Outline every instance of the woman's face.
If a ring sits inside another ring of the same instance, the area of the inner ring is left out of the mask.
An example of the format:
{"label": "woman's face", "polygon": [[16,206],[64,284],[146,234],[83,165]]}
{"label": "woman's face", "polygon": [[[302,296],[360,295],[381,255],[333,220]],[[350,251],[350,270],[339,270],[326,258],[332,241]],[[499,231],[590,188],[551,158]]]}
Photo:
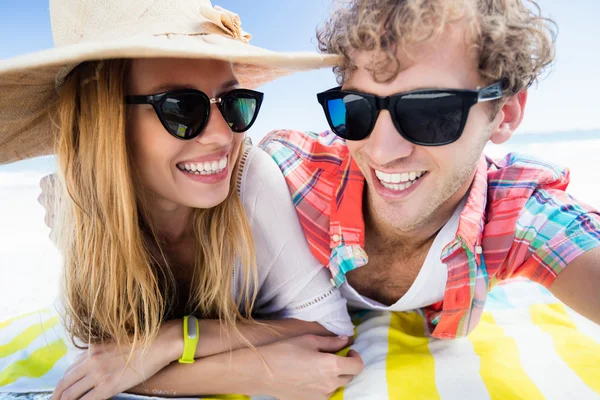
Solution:
{"label": "woman's face", "polygon": [[[211,104],[209,119],[201,134],[192,140],[180,140],[168,133],[160,121],[153,107],[147,104],[129,106],[127,128],[133,159],[140,176],[141,182],[155,204],[159,204],[164,208],[171,209],[181,206],[196,208],[211,208],[223,202],[228,197],[232,172],[245,134],[232,132],[215,104]],[[230,63],[216,60],[162,59],[135,59],[131,63],[127,84],[127,95],[150,95],[177,89],[195,89],[203,92],[210,98],[214,98],[238,86]]]}

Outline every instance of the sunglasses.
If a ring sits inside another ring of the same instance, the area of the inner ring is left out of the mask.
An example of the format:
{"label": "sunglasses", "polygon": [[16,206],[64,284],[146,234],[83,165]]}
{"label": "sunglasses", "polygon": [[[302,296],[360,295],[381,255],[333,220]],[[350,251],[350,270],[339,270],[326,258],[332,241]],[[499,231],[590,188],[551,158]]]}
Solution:
{"label": "sunglasses", "polygon": [[318,94],[317,98],[323,108],[329,124],[334,133],[345,140],[358,141],[367,138],[373,130],[380,111],[389,110],[394,125],[401,136],[411,143],[423,146],[439,146],[452,143],[459,139],[464,129],[470,108],[477,103],[500,99],[503,94],[501,81],[478,90],[433,89],[419,90],[383,97],[352,91],[345,91],[338,87]]}
{"label": "sunglasses", "polygon": [[180,89],[152,95],[145,95],[125,96],[126,104],[151,104],[165,129],[173,136],[182,140],[190,140],[199,136],[207,125],[212,104],[216,104],[224,119],[232,131],[238,133],[247,131],[255,122],[263,100],[263,93],[245,89],[235,89],[222,94],[215,98],[210,98],[203,92],[192,89]]}

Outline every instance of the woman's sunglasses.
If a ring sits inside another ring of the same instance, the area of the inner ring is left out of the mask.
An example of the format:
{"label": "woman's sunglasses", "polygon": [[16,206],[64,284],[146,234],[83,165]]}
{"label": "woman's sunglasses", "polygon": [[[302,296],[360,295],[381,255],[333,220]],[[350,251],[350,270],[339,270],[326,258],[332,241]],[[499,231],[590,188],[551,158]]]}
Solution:
{"label": "woman's sunglasses", "polygon": [[478,90],[431,89],[407,92],[385,97],[351,91],[345,91],[338,87],[318,94],[317,98],[323,108],[329,124],[334,133],[344,139],[351,141],[363,140],[369,136],[374,128],[380,110],[389,110],[394,126],[401,136],[411,143],[423,146],[439,146],[452,143],[459,139],[465,126],[470,108],[477,103],[500,99],[503,94],[501,81]]}
{"label": "woman's sunglasses", "polygon": [[151,104],[163,126],[170,134],[179,139],[188,140],[198,137],[206,126],[209,119],[211,104],[216,104],[223,117],[233,132],[245,132],[252,126],[256,119],[263,100],[263,93],[245,89],[234,89],[215,98],[210,98],[203,92],[192,89],[180,89],[152,95],[145,95],[125,96],[126,104]]}

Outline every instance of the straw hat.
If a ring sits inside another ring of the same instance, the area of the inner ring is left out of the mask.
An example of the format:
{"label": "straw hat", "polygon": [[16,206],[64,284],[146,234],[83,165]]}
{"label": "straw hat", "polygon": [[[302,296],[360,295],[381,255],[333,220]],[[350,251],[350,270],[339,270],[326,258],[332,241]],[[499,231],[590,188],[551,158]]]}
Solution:
{"label": "straw hat", "polygon": [[333,65],[337,61],[334,57],[312,53],[276,53],[247,44],[251,36],[242,30],[238,15],[219,7],[213,7],[208,0],[50,0],[50,11],[55,48],[0,61],[0,164],[53,153],[53,140],[48,108],[65,78],[77,65],[85,61],[119,58],[147,58],[158,57],[219,59],[234,63],[234,70],[242,87],[253,88],[294,71],[314,69]]}

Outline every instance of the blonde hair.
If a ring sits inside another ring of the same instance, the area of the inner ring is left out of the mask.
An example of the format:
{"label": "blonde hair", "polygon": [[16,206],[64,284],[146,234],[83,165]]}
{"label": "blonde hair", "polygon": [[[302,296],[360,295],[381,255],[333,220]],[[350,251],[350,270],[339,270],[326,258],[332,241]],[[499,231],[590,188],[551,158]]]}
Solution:
{"label": "blonde hair", "polygon": [[[136,188],[139,184],[131,157],[126,131],[127,110],[124,101],[128,60],[110,60],[82,64],[71,73],[60,90],[56,106],[55,119],[59,176],[64,192],[57,220],[58,243],[64,258],[63,291],[67,328],[73,338],[89,344],[108,340],[145,346],[155,338],[161,325],[168,315],[176,293],[176,283],[157,236]],[[192,215],[193,233],[198,244],[190,299],[185,311],[207,318],[217,318],[224,324],[234,327],[238,321],[252,321],[257,275],[253,242],[247,218],[236,189],[236,180],[243,148],[233,171],[229,194],[224,202],[210,209],[194,209]],[[232,278],[236,256],[240,258],[246,281],[237,297],[232,296]],[[153,244],[157,245],[163,259],[154,258],[148,248]]]}
{"label": "blonde hair", "polygon": [[478,66],[481,77],[490,83],[502,80],[506,94],[513,95],[527,88],[536,81],[542,72],[554,59],[554,45],[556,34],[556,25],[552,20],[542,17],[539,6],[532,0],[527,1],[529,8],[520,0],[350,0],[343,3],[318,32],[319,49],[323,52],[343,55],[343,63],[334,69],[340,84],[347,80],[354,67],[351,56],[354,51],[374,51],[378,53],[371,66],[372,77],[379,82],[389,82],[396,77],[401,68],[395,52],[399,48],[405,50],[409,45],[421,43],[435,35],[441,34],[447,25],[463,20],[468,20],[472,41],[478,52]]}

